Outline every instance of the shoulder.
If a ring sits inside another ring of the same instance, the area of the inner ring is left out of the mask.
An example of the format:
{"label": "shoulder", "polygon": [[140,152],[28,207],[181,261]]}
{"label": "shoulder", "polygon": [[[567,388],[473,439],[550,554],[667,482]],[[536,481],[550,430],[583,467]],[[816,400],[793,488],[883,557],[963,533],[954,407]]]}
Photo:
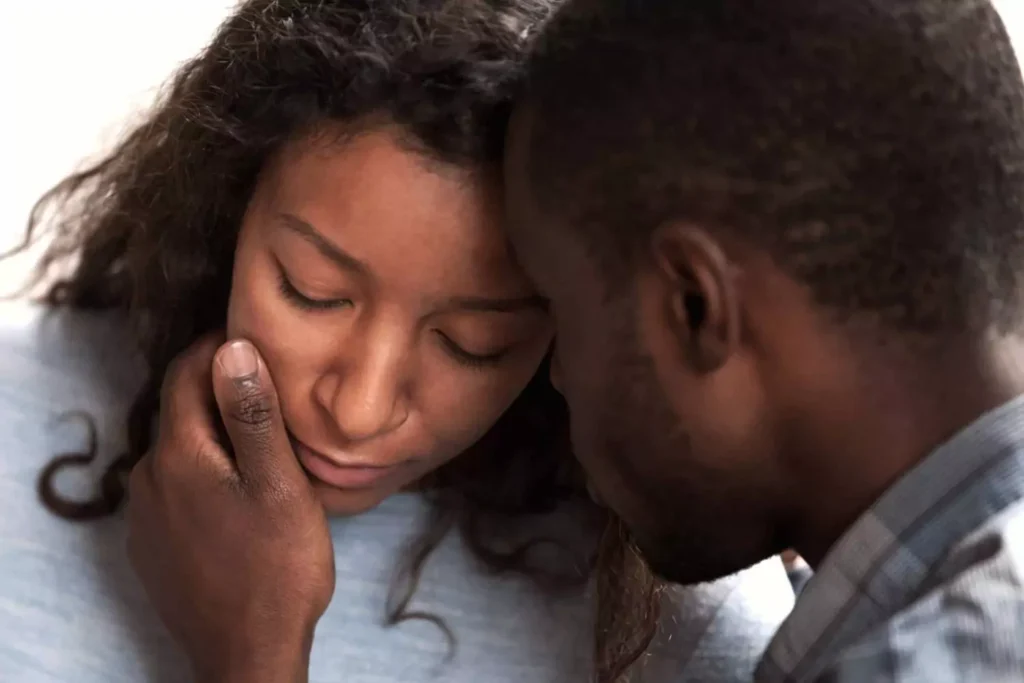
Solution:
{"label": "shoulder", "polygon": [[[188,674],[163,626],[152,611],[125,558],[123,528],[116,519],[88,525],[71,525],[51,515],[37,500],[35,484],[41,468],[57,453],[81,451],[89,441],[84,420],[63,421],[58,418],[70,411],[82,411],[96,425],[101,459],[117,453],[123,445],[124,417],[141,377],[141,365],[128,360],[129,337],[115,321],[104,316],[49,311],[23,303],[2,303],[0,313],[0,430],[0,543],[6,552],[0,552],[0,634],[0,668],[10,680],[28,681],[53,680],[118,683],[151,679],[155,670],[175,681]],[[92,471],[71,471],[59,484],[68,495],[91,496],[94,477]]]}
{"label": "shoulder", "polygon": [[42,306],[23,302],[5,302],[0,305],[0,369],[5,379],[4,387],[31,406],[54,412],[104,406],[111,401],[124,405],[133,397],[145,375],[145,368],[125,323],[113,315],[49,309]]}
{"label": "shoulder", "polygon": [[1019,648],[1024,639],[1024,500],[1005,510],[955,546],[933,573],[920,595],[907,606],[843,650],[819,681],[918,681],[961,680],[965,681],[1024,680],[1024,652]]}

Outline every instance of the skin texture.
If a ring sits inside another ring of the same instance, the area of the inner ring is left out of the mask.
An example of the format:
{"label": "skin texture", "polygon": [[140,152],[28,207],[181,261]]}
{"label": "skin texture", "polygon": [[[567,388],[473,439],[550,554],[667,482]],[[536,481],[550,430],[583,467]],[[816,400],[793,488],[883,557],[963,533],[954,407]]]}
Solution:
{"label": "skin texture", "polygon": [[670,580],[687,583],[717,578],[791,546],[814,565],[841,533],[899,476],[975,417],[1024,390],[1019,339],[947,338],[923,351],[910,336],[878,330],[869,318],[840,325],[814,302],[808,290],[777,267],[768,255],[726,229],[671,221],[655,230],[646,249],[633,256],[620,281],[603,272],[580,236],[582,227],[565,223],[539,208],[528,169],[545,161],[528,157],[532,117],[528,107],[518,109],[509,131],[506,181],[510,236],[522,264],[551,304],[556,323],[558,383],[569,404],[574,451],[604,501],[622,516],[654,570]]}
{"label": "skin texture", "polygon": [[[340,131],[323,131],[288,144],[263,173],[241,226],[226,325],[229,338],[246,337],[261,351],[279,393],[284,420],[299,458],[311,476],[319,498],[330,514],[355,514],[368,509],[464,451],[483,435],[531,379],[550,345],[551,325],[541,300],[510,255],[501,227],[500,180],[431,162],[405,145],[394,129],[383,128],[340,139]],[[325,458],[346,466],[323,472]]]}

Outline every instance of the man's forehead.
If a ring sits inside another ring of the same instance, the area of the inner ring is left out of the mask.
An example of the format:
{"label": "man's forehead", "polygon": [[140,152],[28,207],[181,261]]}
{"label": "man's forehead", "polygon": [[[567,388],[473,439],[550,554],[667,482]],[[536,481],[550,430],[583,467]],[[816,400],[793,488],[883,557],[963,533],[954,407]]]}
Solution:
{"label": "man's forehead", "polygon": [[[510,117],[506,135],[505,158],[505,172],[511,181],[522,183],[528,179],[526,175],[529,169],[529,162],[534,113],[533,109],[528,103],[521,103],[516,106]],[[516,188],[522,190],[527,188]]]}
{"label": "man's forehead", "polygon": [[530,171],[530,144],[532,111],[526,106],[518,106],[510,119],[506,142],[504,169],[507,211],[510,224],[509,229],[515,239],[515,233],[540,219],[539,208],[536,203]]}
{"label": "man's forehead", "polygon": [[537,112],[535,107],[528,103],[520,103],[514,110],[509,122],[505,167],[510,236],[518,254],[529,272],[543,289],[558,285],[557,292],[566,293],[565,286],[574,291],[593,282],[592,277],[583,277],[582,271],[589,267],[578,235],[574,233],[562,212],[556,207],[545,206],[538,199],[534,174],[542,160],[533,155],[537,150],[533,142]]}

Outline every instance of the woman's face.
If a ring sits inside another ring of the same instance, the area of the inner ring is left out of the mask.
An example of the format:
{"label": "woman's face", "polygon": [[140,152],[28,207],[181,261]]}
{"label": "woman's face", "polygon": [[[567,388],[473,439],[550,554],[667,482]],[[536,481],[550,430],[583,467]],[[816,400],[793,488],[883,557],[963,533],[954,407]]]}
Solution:
{"label": "woman's face", "polygon": [[511,257],[501,225],[500,178],[446,167],[400,145],[396,131],[383,129],[337,143],[313,137],[288,146],[265,168],[240,229],[226,329],[230,337],[246,337],[258,346],[274,380],[296,454],[330,513],[353,514],[365,511],[467,449],[486,432],[532,378],[549,346],[552,327],[539,297]]}

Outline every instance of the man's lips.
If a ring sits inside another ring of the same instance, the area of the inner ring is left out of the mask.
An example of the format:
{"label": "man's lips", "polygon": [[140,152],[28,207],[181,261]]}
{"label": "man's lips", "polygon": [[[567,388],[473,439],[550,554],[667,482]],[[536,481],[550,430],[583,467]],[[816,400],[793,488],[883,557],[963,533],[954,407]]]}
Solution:
{"label": "man's lips", "polygon": [[371,488],[400,469],[402,465],[374,466],[348,464],[334,460],[296,440],[293,440],[293,448],[303,468],[316,479],[330,486],[342,489],[364,489]]}

